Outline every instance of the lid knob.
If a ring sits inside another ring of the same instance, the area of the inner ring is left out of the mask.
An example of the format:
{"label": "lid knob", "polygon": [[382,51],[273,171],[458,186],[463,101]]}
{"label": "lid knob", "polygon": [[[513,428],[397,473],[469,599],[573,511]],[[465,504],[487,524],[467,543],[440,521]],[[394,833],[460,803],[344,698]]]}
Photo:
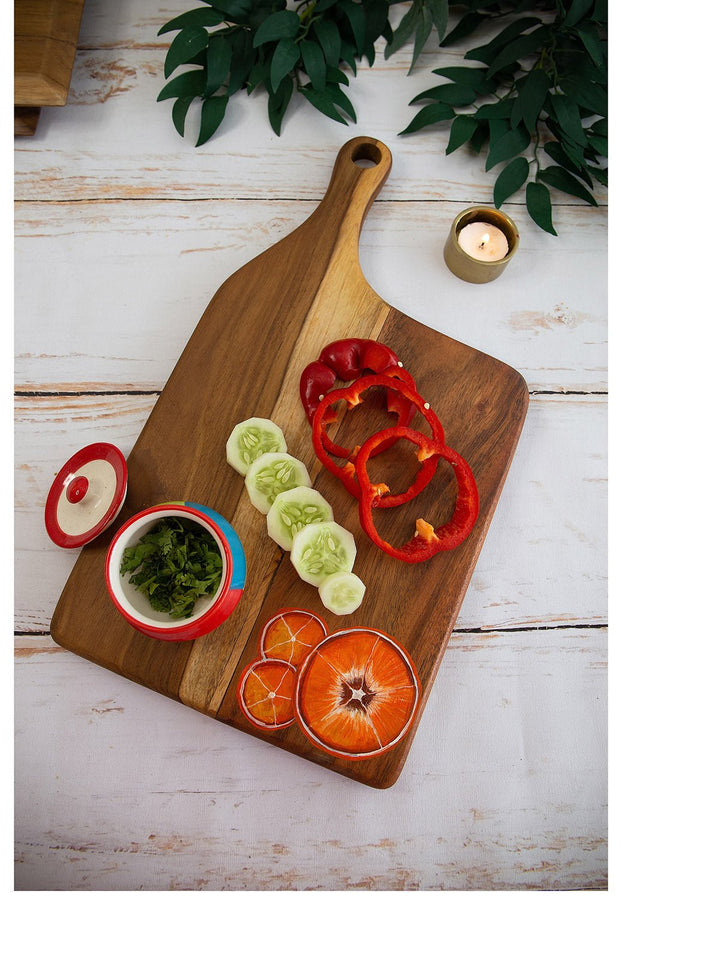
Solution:
{"label": "lid knob", "polygon": [[66,495],[69,502],[75,504],[81,501],[86,494],[89,486],[89,482],[87,478],[83,476],[76,476],[68,485],[66,489]]}

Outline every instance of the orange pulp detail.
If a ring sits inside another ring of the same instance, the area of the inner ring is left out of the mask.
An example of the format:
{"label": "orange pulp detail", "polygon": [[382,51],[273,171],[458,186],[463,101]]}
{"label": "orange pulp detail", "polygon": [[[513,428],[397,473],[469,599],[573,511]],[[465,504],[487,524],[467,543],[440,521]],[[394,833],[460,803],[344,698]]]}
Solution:
{"label": "orange pulp detail", "polygon": [[295,666],[299,666],[310,652],[327,635],[327,627],[322,619],[309,611],[297,609],[289,609],[280,611],[267,622],[262,632],[259,643],[260,654],[264,660],[268,658],[282,660]]}
{"label": "orange pulp detail", "polygon": [[307,657],[300,668],[296,684],[295,707],[296,718],[304,732],[317,747],[334,756],[355,760],[380,755],[395,746],[408,732],[419,702],[420,683],[410,656],[395,640],[377,631],[364,628],[351,628],[331,635],[320,642]]}
{"label": "orange pulp detail", "polygon": [[280,729],[294,723],[294,697],[296,678],[296,671],[294,666],[286,661],[275,659],[254,660],[242,673],[237,689],[237,699],[242,712],[253,725],[264,730]]}

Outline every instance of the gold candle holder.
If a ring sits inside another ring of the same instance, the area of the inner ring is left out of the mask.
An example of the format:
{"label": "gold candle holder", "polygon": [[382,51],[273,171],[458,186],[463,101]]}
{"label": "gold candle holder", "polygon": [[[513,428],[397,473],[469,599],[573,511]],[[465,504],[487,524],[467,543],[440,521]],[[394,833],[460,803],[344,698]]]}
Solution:
{"label": "gold candle holder", "polygon": [[[503,271],[514,255],[519,245],[519,233],[513,220],[505,214],[494,208],[480,207],[471,207],[461,212],[454,220],[444,248],[444,258],[447,265],[454,274],[465,281],[473,283],[484,283],[496,279]],[[497,227],[506,236],[509,251],[500,259],[494,260],[481,260],[472,256],[461,247],[458,238],[461,230],[469,224],[477,221],[487,223]]]}

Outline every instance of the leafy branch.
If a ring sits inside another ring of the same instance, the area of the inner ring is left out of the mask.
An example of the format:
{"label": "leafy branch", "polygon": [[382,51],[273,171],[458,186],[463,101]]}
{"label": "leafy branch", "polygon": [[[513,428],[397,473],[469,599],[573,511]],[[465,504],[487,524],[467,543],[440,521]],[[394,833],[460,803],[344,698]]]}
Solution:
{"label": "leafy branch", "polygon": [[[596,205],[592,192],[595,181],[606,184],[607,132],[607,0],[468,0],[452,5],[464,11],[448,34],[449,0],[413,0],[394,29],[389,22],[390,7],[400,0],[299,0],[291,10],[286,0],[200,0],[204,4],[167,22],[158,33],[176,33],[165,56],[165,78],[188,66],[163,87],[157,100],[173,99],[172,119],[177,132],[184,137],[187,114],[194,100],[200,100],[200,127],[196,147],[206,143],[223,122],[229,99],[240,91],[266,91],[269,124],[278,136],[292,96],[298,94],[335,122],[357,121],[355,111],[346,91],[363,57],[371,67],[375,61],[377,40],[385,39],[385,60],[412,41],[411,71],[434,29],[444,48],[503,24],[492,38],[464,53],[470,65],[439,68],[433,72],[450,82],[437,85],[414,98],[410,105],[428,101],[401,134],[411,134],[433,124],[450,123],[447,154],[467,145],[477,153],[486,152],[486,171],[505,163],[495,181],[494,202],[498,207],[524,186],[528,212],[541,228],[554,234],[549,186]],[[542,166],[541,150],[554,163]]]}
{"label": "leafy branch", "polygon": [[549,186],[597,207],[592,191],[596,183],[607,184],[608,127],[607,62],[607,0],[555,0],[545,3],[487,3],[482,0],[471,0],[471,8],[440,46],[447,46],[486,28],[489,20],[531,10],[541,13],[554,12],[554,20],[537,16],[515,16],[490,40],[465,52],[464,60],[477,65],[443,67],[432,71],[450,82],[433,87],[415,97],[411,104],[428,101],[401,134],[410,134],[436,123],[451,122],[446,155],[467,144],[478,153],[484,150],[486,172],[504,163],[494,183],[494,203],[498,208],[525,185],[525,201],[530,216],[544,230],[555,235]]}

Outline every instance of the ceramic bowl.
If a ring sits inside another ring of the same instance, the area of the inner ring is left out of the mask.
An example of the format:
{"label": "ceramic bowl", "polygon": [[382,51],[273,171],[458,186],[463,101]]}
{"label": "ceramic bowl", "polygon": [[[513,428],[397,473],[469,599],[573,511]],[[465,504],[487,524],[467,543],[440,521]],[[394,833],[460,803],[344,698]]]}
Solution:
{"label": "ceramic bowl", "polygon": [[[148,636],[165,641],[183,641],[195,639],[212,631],[228,618],[239,601],[245,584],[246,566],[244,551],[240,540],[231,525],[216,511],[196,503],[184,501],[160,504],[142,511],[131,518],[118,530],[108,550],[105,567],[106,585],[113,603],[126,620],[137,630]],[[223,564],[220,586],[212,597],[200,598],[191,616],[181,620],[171,618],[169,614],[153,610],[147,598],[129,582],[129,574],[119,574],[124,549],[133,545],[164,517],[178,517],[195,522],[209,531],[219,546]]]}

